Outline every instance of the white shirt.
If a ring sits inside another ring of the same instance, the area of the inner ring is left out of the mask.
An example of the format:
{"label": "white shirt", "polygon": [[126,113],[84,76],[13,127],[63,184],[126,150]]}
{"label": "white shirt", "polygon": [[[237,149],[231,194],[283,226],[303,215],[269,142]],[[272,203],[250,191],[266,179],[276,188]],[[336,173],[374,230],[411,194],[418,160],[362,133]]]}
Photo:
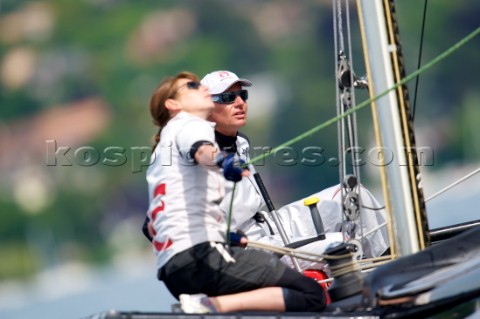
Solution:
{"label": "white shirt", "polygon": [[[225,212],[226,216],[232,213],[231,227],[232,231],[236,229],[242,229],[242,225],[249,221],[256,212],[260,211],[265,204],[254,178],[255,168],[249,164],[250,176],[246,177],[243,177],[241,181],[237,182],[234,195],[231,213],[230,210],[230,206],[232,199],[233,182],[227,181],[226,184],[226,195],[224,199],[220,204],[221,209]],[[247,138],[239,134],[236,139],[237,155],[247,163],[250,161],[249,150],[249,142]]]}
{"label": "white shirt", "polygon": [[214,128],[215,124],[194,116],[185,112],[181,112],[168,122],[162,130],[159,143],[152,154],[150,166],[147,171],[147,178],[149,190],[149,204],[148,216],[153,222],[153,227],[156,233],[152,242],[157,259],[157,267],[161,268],[174,255],[195,245],[206,241],[224,242],[226,226],[224,214],[218,205],[225,195],[224,186],[224,179],[219,169],[215,167],[211,169],[196,164],[190,153],[192,146],[198,142],[205,142],[216,146],[214,134]]}

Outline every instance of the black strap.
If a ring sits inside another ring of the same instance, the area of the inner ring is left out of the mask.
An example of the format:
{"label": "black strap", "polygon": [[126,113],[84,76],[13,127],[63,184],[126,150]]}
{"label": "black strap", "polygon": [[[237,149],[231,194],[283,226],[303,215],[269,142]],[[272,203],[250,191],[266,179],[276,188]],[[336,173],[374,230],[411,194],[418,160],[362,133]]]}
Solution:
{"label": "black strap", "polygon": [[192,145],[192,146],[189,153],[190,158],[192,158],[195,164],[198,164],[195,159],[195,155],[199,148],[204,145],[213,145],[213,143],[209,141],[201,140],[196,142]]}
{"label": "black strap", "polygon": [[252,218],[253,219],[258,223],[266,223],[269,229],[270,233],[270,235],[275,235],[273,229],[268,221],[265,217],[261,212],[256,212]]}

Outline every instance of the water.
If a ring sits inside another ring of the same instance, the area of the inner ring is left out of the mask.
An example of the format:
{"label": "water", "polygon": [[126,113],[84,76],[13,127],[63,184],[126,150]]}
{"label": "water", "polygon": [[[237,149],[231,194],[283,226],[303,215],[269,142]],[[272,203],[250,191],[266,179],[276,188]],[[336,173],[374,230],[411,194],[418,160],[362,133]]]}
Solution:
{"label": "water", "polygon": [[49,319],[79,319],[95,313],[113,309],[127,311],[144,311],[153,312],[170,311],[170,305],[175,301],[163,284],[155,279],[154,261],[146,255],[144,258],[136,258],[129,262],[123,262],[107,269],[93,269],[78,265],[67,265],[41,274],[34,282],[24,285],[11,283],[2,285],[0,289],[0,319],[30,319],[34,318]]}

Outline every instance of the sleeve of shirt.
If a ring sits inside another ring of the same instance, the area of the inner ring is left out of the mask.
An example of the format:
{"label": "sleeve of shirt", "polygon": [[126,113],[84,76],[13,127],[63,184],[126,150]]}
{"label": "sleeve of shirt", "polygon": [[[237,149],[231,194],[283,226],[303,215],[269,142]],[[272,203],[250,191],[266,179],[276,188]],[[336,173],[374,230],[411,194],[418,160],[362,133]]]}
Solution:
{"label": "sleeve of shirt", "polygon": [[191,163],[195,163],[195,154],[199,147],[206,144],[215,145],[215,140],[213,123],[208,122],[204,120],[198,119],[193,119],[186,122],[184,128],[179,133],[176,138],[176,142],[181,156],[186,160]]}

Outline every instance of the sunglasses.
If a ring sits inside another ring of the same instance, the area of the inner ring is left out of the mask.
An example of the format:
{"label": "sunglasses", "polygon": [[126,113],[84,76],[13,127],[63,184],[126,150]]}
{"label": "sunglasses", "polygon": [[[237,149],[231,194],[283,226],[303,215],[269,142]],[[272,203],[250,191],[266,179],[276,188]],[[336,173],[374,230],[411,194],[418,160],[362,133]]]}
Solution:
{"label": "sunglasses", "polygon": [[213,94],[212,96],[212,100],[214,103],[223,104],[230,104],[234,102],[237,96],[241,97],[244,102],[248,99],[248,91],[246,90],[238,90],[240,91],[230,92],[226,92],[218,94]]}
{"label": "sunglasses", "polygon": [[[186,83],[181,86],[185,85],[188,89],[195,89],[195,90],[199,88],[201,85],[201,83],[197,81],[190,81]],[[181,87],[180,85],[179,89]]]}
{"label": "sunglasses", "polygon": [[195,90],[199,89],[200,85],[201,87],[202,85],[200,82],[196,81],[190,81],[181,85],[174,91],[173,96],[176,96],[178,91],[184,86],[188,87],[186,88],[188,89]]}

